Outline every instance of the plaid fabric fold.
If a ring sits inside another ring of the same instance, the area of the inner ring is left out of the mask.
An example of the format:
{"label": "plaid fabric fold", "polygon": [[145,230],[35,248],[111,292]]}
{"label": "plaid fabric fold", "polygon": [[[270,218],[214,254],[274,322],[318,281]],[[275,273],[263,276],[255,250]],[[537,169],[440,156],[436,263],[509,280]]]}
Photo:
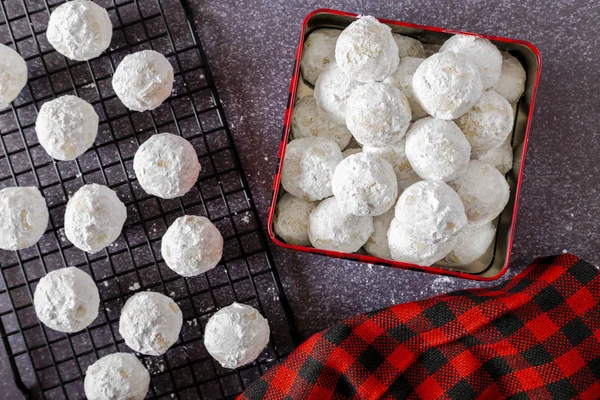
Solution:
{"label": "plaid fabric fold", "polygon": [[313,336],[300,346],[283,362],[251,385],[239,398],[245,400],[268,399],[482,399],[508,398],[515,399],[600,399],[600,273],[596,267],[569,254],[538,259],[518,276],[498,286],[487,289],[464,290],[353,317]]}

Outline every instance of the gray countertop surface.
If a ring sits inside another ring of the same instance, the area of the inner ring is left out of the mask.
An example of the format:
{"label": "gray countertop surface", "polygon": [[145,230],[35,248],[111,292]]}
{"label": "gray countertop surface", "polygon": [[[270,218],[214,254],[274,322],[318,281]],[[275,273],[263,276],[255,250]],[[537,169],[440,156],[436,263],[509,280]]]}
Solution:
{"label": "gray countertop surface", "polygon": [[[512,259],[509,272],[503,279],[513,276],[538,256],[570,252],[596,264],[600,264],[600,239],[596,218],[600,211],[599,191],[600,185],[600,131],[598,121],[600,106],[600,72],[597,61],[600,44],[597,27],[600,16],[600,3],[586,0],[552,1],[514,0],[417,0],[348,1],[242,0],[236,1],[190,0],[202,39],[261,219],[266,224],[274,170],[296,47],[304,15],[317,8],[326,7],[391,19],[521,39],[534,43],[542,53],[543,67],[530,137]],[[288,251],[272,245],[272,250],[301,335],[305,337],[351,315],[463,288],[488,285],[457,279],[363,264]],[[16,398],[4,359],[2,356],[0,382],[5,398]]]}

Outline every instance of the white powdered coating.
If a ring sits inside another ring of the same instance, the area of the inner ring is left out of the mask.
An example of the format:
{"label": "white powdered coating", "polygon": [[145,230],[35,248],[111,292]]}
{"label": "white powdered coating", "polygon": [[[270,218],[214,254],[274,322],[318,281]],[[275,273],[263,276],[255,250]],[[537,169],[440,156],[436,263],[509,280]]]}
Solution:
{"label": "white powdered coating", "polygon": [[335,170],[332,179],[332,190],[341,210],[347,213],[360,216],[373,216],[380,215],[392,208],[396,201],[398,194],[397,178],[392,165],[382,158],[365,152],[349,156],[341,161]]}
{"label": "white powdered coating", "polygon": [[235,302],[230,305],[221,309],[212,316],[207,323],[204,334],[204,344],[208,353],[225,368],[234,369],[254,361],[268,344],[270,332],[268,321],[256,309],[251,306]]}
{"label": "white powdered coating", "polygon": [[320,74],[331,64],[335,63],[335,50],[337,40],[341,33],[341,30],[335,29],[319,29],[310,33],[304,44],[303,52],[301,62],[301,69],[303,77],[311,84],[315,84]]}
{"label": "white powdered coating", "polygon": [[129,298],[122,309],[119,324],[119,331],[128,346],[135,351],[143,354],[159,356],[163,354],[177,341],[183,322],[182,312],[179,307],[171,298],[157,292],[140,292]]}
{"label": "white powdered coating", "polygon": [[140,146],[134,156],[133,167],[140,186],[149,194],[163,198],[170,199],[183,196],[193,187],[198,178],[201,167],[195,150],[192,144],[180,136],[168,133],[154,135]]}
{"label": "white powdered coating", "polygon": [[494,87],[494,90],[504,97],[508,102],[512,104],[518,101],[525,91],[526,71],[520,62],[513,56],[506,52],[502,52],[503,61],[500,78]]}
{"label": "white powdered coating", "polygon": [[342,151],[347,146],[351,139],[352,135],[345,125],[336,122],[325,112],[317,107],[316,100],[312,97],[305,97],[296,103],[293,111],[291,123],[291,134],[293,139],[297,139],[314,136],[331,140],[337,143]]}
{"label": "white powdered coating", "polygon": [[87,102],[75,96],[65,95],[43,104],[36,120],[35,130],[40,144],[52,158],[59,160],[73,160],[85,152],[93,145],[98,129],[99,117],[92,106]]}
{"label": "white powdered coating", "polygon": [[310,214],[318,204],[304,200],[286,193],[278,200],[274,216],[273,224],[275,232],[278,235],[289,244],[303,246],[310,246],[310,241],[308,236],[309,218]]}
{"label": "white powdered coating", "polygon": [[42,277],[36,288],[34,296],[34,305],[36,313],[41,322],[52,329],[62,332],[76,332],[84,329],[94,321],[98,314],[100,300],[98,290],[92,278],[86,273],[75,267],[68,267],[52,271]]}
{"label": "white powdered coating", "polygon": [[361,148],[347,148],[342,152],[343,158],[346,158],[350,156],[351,155],[360,153],[364,150]]}
{"label": "white powdered coating", "polygon": [[332,196],[331,180],[335,169],[343,158],[341,151],[336,143],[327,139],[315,137],[292,140],[287,146],[281,173],[281,183],[285,190],[291,194],[309,201],[315,201]]}
{"label": "white powdered coating", "polygon": [[348,98],[352,92],[360,83],[349,78],[336,64],[332,64],[320,75],[316,82],[313,95],[319,107],[323,110],[328,113],[331,118],[337,123],[342,124],[346,124],[346,103]]}
{"label": "white powdered coating", "polygon": [[371,16],[362,16],[347,27],[338,38],[335,51],[337,65],[352,79],[362,82],[382,81],[394,72],[399,62],[399,51],[389,26],[383,24]]}
{"label": "white powdered coating", "polygon": [[114,191],[105,186],[96,184],[89,184],[82,187],[72,196],[67,205],[64,220],[66,238],[73,243],[76,247],[89,253],[95,253],[105,248],[117,239],[121,232],[127,216],[126,207],[119,199]]}
{"label": "white powdered coating", "polygon": [[214,268],[221,259],[223,251],[223,237],[214,224],[206,217],[186,215],[178,218],[174,221],[163,236],[161,244],[161,253],[168,267],[183,277],[191,277],[199,275]]}
{"label": "white powdered coating", "polygon": [[398,143],[382,147],[368,146],[363,147],[363,152],[379,156],[389,162],[393,168],[397,178],[399,192],[409,186],[421,180],[421,179],[412,168],[406,156],[405,149],[406,139],[402,138]]}
{"label": "white powdered coating", "polygon": [[465,173],[471,154],[471,147],[464,134],[453,121],[448,121],[427,117],[415,122],[407,133],[406,142],[406,155],[414,171],[422,178],[428,180],[438,180],[446,182],[452,180]]}
{"label": "white powdered coating", "polygon": [[500,173],[504,175],[513,168],[513,150],[508,139],[502,144],[502,145],[485,151],[472,153],[472,159],[478,160],[489,164],[495,167]]}
{"label": "white powdered coating", "polygon": [[0,110],[5,108],[15,99],[26,84],[28,75],[26,62],[18,53],[11,48],[0,43]]}
{"label": "white powdered coating", "polygon": [[451,51],[471,61],[476,67],[479,73],[483,87],[483,89],[491,88],[497,83],[500,78],[502,66],[502,55],[495,45],[487,39],[468,35],[454,35],[443,44],[439,51],[442,52]]}
{"label": "white powdered coating", "polygon": [[373,231],[373,218],[369,216],[357,216],[345,213],[341,208],[334,196],[321,202],[311,213],[309,219],[309,238],[312,245],[316,248],[341,252],[352,253],[356,252],[366,243]]}
{"label": "white powdered coating", "polygon": [[403,57],[425,57],[425,52],[423,46],[420,41],[410,37],[394,33],[393,38],[397,46],[399,51],[398,53],[401,61]]}
{"label": "white powdered coating", "polygon": [[425,117],[429,114],[424,110],[415,96],[412,85],[412,82],[414,74],[425,58],[409,57],[403,57],[400,61],[398,68],[394,74],[393,74],[383,82],[392,85],[402,91],[409,103],[411,111],[412,120],[414,121]]}
{"label": "white powdered coating", "polygon": [[31,246],[38,242],[43,235],[48,225],[49,215],[48,209],[44,198],[40,192],[36,187],[8,187],[0,190],[0,249],[7,250],[20,250]]}
{"label": "white powdered coating", "polygon": [[314,95],[314,89],[303,80],[305,79],[299,79],[297,86],[295,99],[298,101],[304,98],[305,97],[313,97]]}
{"label": "white powdered coating", "polygon": [[427,58],[440,51],[441,45],[439,44],[423,44],[424,53],[424,57]]}
{"label": "white powdered coating", "polygon": [[482,256],[487,250],[492,243],[495,237],[496,229],[491,222],[481,225],[470,225],[457,235],[457,242],[452,251],[446,256],[445,261],[455,265],[465,266],[471,264]]}
{"label": "white powdered coating", "polygon": [[148,392],[150,381],[150,376],[148,371],[135,355],[126,353],[112,353],[101,358],[87,368],[84,383],[84,389],[87,400],[117,400],[121,399],[134,400],[143,400]]}
{"label": "white powdered coating", "polygon": [[169,62],[162,54],[152,50],[144,50],[126,56],[118,66],[113,76],[112,85],[115,92],[124,105],[131,110],[140,111],[152,110],[160,106],[170,95],[172,90],[174,79],[173,68]]}
{"label": "white powdered coating", "polygon": [[417,241],[432,244],[444,242],[457,235],[468,223],[464,207],[458,194],[448,185],[440,181],[420,181],[405,189],[399,198],[395,210],[395,217],[409,236]]}
{"label": "white powdered coating", "polygon": [[347,101],[346,110],[346,125],[356,140],[363,145],[384,146],[398,142],[405,134],[410,124],[411,118],[410,106],[407,98],[400,90],[391,85],[378,82],[374,82],[359,86],[353,91]]}
{"label": "white powdered coating", "polygon": [[450,237],[449,239],[434,244],[422,242],[414,239],[410,236],[405,227],[396,217],[391,222],[388,234],[388,243],[392,259],[401,262],[425,266],[430,266],[443,258],[452,250],[456,243],[456,237]]}
{"label": "white powdered coating", "polygon": [[415,96],[427,113],[439,119],[450,120],[457,118],[469,110],[477,101],[481,95],[483,88],[479,74],[474,64],[451,51],[435,54],[423,61],[413,76],[412,86]]}
{"label": "white powdered coating", "polygon": [[373,225],[374,229],[364,246],[365,251],[373,256],[385,259],[391,259],[391,255],[388,243],[388,232],[391,222],[394,217],[394,210],[393,208],[381,215],[373,217]]}
{"label": "white powdered coating", "polygon": [[112,35],[112,25],[107,11],[92,1],[84,0],[75,0],[62,4],[51,13],[46,34],[49,43],[61,54],[73,60],[84,61],[97,57],[110,46]]}
{"label": "white powdered coating", "polygon": [[463,203],[470,224],[477,225],[488,223],[497,217],[504,209],[509,201],[510,193],[510,189],[508,184],[503,175],[494,167],[486,163],[476,160],[471,160],[465,174],[448,184],[458,193]]}
{"label": "white powdered coating", "polygon": [[479,100],[475,103],[474,107],[455,121],[469,141],[473,150],[478,151],[488,150],[492,148],[500,146],[507,138],[512,130],[514,121],[514,116],[512,108],[509,102],[499,94],[493,90],[488,90],[483,92]]}

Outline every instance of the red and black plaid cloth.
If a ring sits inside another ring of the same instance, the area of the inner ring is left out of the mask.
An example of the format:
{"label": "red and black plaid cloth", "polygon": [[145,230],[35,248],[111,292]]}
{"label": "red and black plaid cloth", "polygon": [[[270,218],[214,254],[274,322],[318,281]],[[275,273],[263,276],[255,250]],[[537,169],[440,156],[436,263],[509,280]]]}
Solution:
{"label": "red and black plaid cloth", "polygon": [[514,279],[493,288],[460,291],[416,302],[394,306],[377,312],[356,316],[313,336],[299,347],[283,362],[251,385],[239,398],[245,400],[268,399],[439,399],[494,399],[499,398],[522,399],[600,399],[600,273],[597,268],[571,255],[539,259]]}

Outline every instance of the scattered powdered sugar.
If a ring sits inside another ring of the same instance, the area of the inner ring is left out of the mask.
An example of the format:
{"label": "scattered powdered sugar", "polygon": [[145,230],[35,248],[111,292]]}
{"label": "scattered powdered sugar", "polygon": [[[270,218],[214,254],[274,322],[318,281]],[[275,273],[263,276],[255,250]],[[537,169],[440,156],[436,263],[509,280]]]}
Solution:
{"label": "scattered powdered sugar", "polygon": [[140,285],[138,282],[133,283],[131,286],[130,285],[128,289],[131,291],[135,291],[139,290],[141,286]]}
{"label": "scattered powdered sugar", "polygon": [[250,306],[235,302],[229,306],[222,308],[211,317],[206,325],[204,336],[204,344],[210,355],[214,358],[225,368],[234,369],[254,361],[268,344],[270,331],[268,322],[257,310]]}
{"label": "scattered powdered sugar", "polygon": [[459,56],[450,50],[432,55],[420,64],[413,76],[412,86],[416,98],[427,113],[439,119],[452,120],[457,118],[469,110],[477,101],[481,95],[483,88],[479,74],[475,66],[468,60]]}

